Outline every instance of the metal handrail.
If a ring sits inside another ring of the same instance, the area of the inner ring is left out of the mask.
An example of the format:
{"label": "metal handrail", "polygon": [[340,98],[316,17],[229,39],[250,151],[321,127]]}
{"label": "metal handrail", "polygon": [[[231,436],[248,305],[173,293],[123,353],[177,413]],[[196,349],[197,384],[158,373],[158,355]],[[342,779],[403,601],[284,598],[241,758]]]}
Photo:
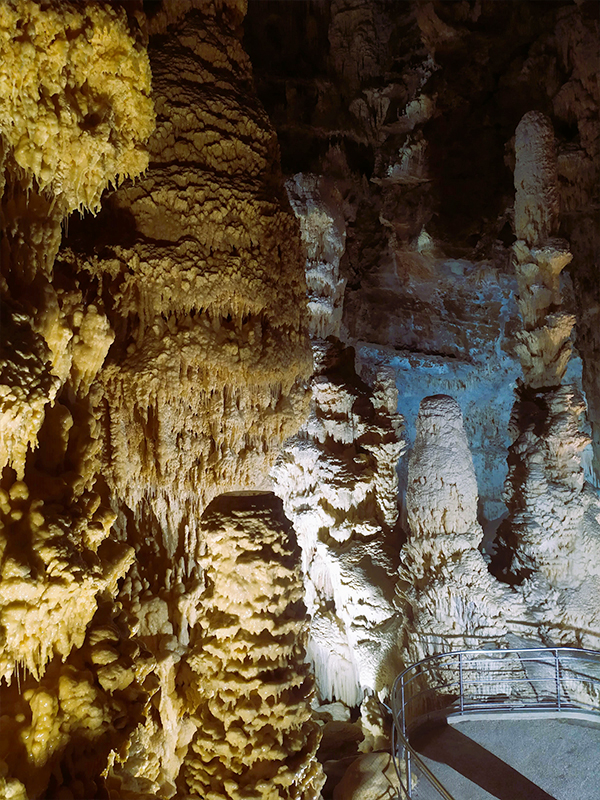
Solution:
{"label": "metal handrail", "polygon": [[[430,656],[405,669],[395,680],[391,697],[394,722],[392,734],[392,752],[403,798],[413,798],[413,772],[418,771],[443,800],[455,800],[430,770],[409,742],[410,733],[428,721],[453,716],[467,716],[490,712],[498,715],[518,712],[600,714],[600,652],[568,647],[550,648],[475,650],[464,650]],[[404,762],[404,777],[400,766]]]}

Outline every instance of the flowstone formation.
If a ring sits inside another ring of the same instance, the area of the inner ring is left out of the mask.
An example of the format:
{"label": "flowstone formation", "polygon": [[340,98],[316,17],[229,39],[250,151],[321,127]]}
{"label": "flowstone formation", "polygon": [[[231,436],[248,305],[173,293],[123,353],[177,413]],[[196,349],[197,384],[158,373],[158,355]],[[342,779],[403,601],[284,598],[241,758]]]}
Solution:
{"label": "flowstone formation", "polygon": [[367,694],[387,690],[398,669],[398,618],[393,602],[397,544],[395,526],[398,517],[396,464],[404,449],[402,417],[396,412],[397,392],[389,377],[382,374],[374,387],[367,386],[353,371],[353,352],[332,338],[328,341],[314,340],[315,372],[312,383],[313,404],[307,424],[287,444],[273,471],[276,493],[282,497],[286,513],[294,525],[302,551],[306,601],[311,620],[308,654],[314,667],[319,695],[324,700],[338,699],[350,706],[358,705]]}
{"label": "flowstone formation", "polygon": [[197,704],[198,731],[193,738],[184,765],[184,781],[190,793],[205,800],[317,800],[325,778],[315,757],[320,737],[316,723],[311,718],[310,699],[314,685],[305,656],[307,625],[298,542],[289,522],[284,518],[280,500],[271,494],[238,496],[224,495],[209,506],[203,518],[203,556],[200,560],[205,569],[206,590],[187,664],[199,678],[190,698]]}
{"label": "flowstone formation", "polygon": [[513,246],[520,292],[519,303],[524,330],[516,335],[525,378],[519,385],[511,422],[512,443],[508,459],[509,469],[505,492],[510,517],[500,530],[501,546],[497,564],[502,575],[520,584],[524,598],[537,613],[544,634],[550,641],[596,647],[600,641],[600,502],[596,492],[585,483],[580,453],[591,441],[580,429],[580,419],[586,404],[575,386],[561,384],[571,352],[571,332],[576,319],[561,309],[560,271],[572,260],[567,241],[554,238],[558,227],[559,191],[554,135],[550,121],[541,112],[528,112],[517,126],[515,145],[515,228],[518,239]]}
{"label": "flowstone formation", "polygon": [[[308,403],[306,380],[312,367],[306,329],[305,285],[297,225],[285,199],[274,132],[253,93],[250,64],[239,42],[244,3],[166,2],[143,13],[139,4],[7,2],[0,9],[0,120],[2,164],[2,347],[0,410],[2,434],[0,634],[2,638],[0,767],[6,791],[33,797],[91,798],[109,792],[124,797],[174,797],[185,753],[200,723],[192,701],[200,678],[185,661],[204,592],[203,571],[197,562],[198,522],[206,505],[218,492],[260,484],[282,441],[298,428]],[[97,217],[72,224],[57,258],[63,220],[74,208],[98,210],[103,189],[147,168],[145,175],[104,197]]]}
{"label": "flowstone formation", "polygon": [[279,168],[277,140],[260,105],[253,99],[251,66],[239,40],[244,3],[167,3],[149,22],[151,36],[149,46],[157,127],[149,143],[150,165],[142,179],[109,195],[98,218],[73,233],[71,246],[60,253],[65,264],[85,274],[98,294],[111,289],[110,317],[118,337],[102,375],[110,423],[108,443],[112,454],[107,480],[140,522],[147,516],[154,517],[161,530],[161,545],[175,561],[183,555],[180,532],[194,521],[195,514],[223,489],[235,490],[251,483],[276,454],[279,443],[295,429],[308,403],[306,380],[312,369],[306,331],[305,285],[297,227],[286,201]]}
{"label": "flowstone formation", "polygon": [[[100,299],[89,303],[80,282],[58,274],[54,264],[63,224],[72,210],[97,209],[102,190],[126,176],[139,174],[149,163],[144,144],[154,125],[148,58],[135,16],[104,2],[47,4],[24,1],[3,3],[0,11],[0,227],[2,348],[0,358],[0,679],[0,762],[4,792],[21,797],[58,796],[62,782],[72,783],[79,798],[96,792],[94,777],[85,777],[94,749],[101,759],[131,728],[146,662],[131,660],[136,646],[102,650],[102,641],[118,642],[124,633],[117,608],[111,610],[111,625],[105,626],[106,608],[135,557],[133,550],[110,534],[114,516],[97,481],[102,459],[99,422],[92,411],[97,394],[92,386],[114,338]],[[121,681],[112,681],[108,673],[121,670]],[[112,654],[102,661],[99,651]]]}
{"label": "flowstone formation", "polygon": [[406,499],[409,536],[401,551],[400,579],[397,586],[398,602],[404,618],[403,655],[406,664],[410,664],[440,652],[506,644],[506,632],[515,628],[506,621],[523,620],[524,608],[518,595],[491,575],[478,548],[484,533],[477,519],[477,483],[459,405],[452,397],[440,395],[426,398],[421,402],[417,423],[416,440],[409,459]]}

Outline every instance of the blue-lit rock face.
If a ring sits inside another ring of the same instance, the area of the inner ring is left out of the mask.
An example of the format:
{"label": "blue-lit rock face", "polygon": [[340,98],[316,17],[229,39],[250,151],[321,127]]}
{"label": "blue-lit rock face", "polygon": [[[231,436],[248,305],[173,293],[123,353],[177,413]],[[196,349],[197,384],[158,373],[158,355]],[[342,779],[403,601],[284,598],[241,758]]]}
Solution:
{"label": "blue-lit rock face", "polygon": [[[346,281],[342,339],[354,345],[361,342],[414,354],[412,366],[399,373],[400,412],[406,415],[409,437],[419,401],[428,391],[453,391],[453,367],[449,367],[447,387],[428,386],[429,358],[420,366],[416,355],[441,356],[460,364],[455,390],[470,397],[462,404],[487,517],[497,513],[504,466],[491,468],[489,452],[498,441],[503,448],[514,382],[523,370],[512,352],[513,334],[520,328],[511,246],[515,239],[513,170],[515,129],[525,113],[537,109],[549,115],[555,131],[560,195],[560,236],[569,240],[574,259],[567,267],[574,291],[564,310],[577,315],[575,342],[584,365],[571,364],[565,380],[583,381],[597,460],[600,456],[600,338],[597,263],[600,231],[598,216],[599,158],[597,65],[591,68],[588,53],[597,53],[598,25],[587,4],[555,4],[540,13],[539,3],[481,4],[434,3],[416,12],[410,4],[357,2],[273,4],[267,16],[262,1],[250,0],[245,40],[257,77],[257,90],[279,133],[284,171],[309,173],[334,188],[346,225],[344,253],[340,260],[340,278]],[[490,395],[501,410],[489,417]],[[480,418],[486,430],[474,434]],[[285,40],[286,48],[268,44]],[[481,409],[472,399],[481,395]],[[494,380],[484,379],[487,368]]]}
{"label": "blue-lit rock face", "polygon": [[[480,519],[485,524],[502,516],[507,511],[502,496],[507,470],[506,456],[509,443],[508,428],[517,379],[522,375],[521,365],[514,349],[514,335],[520,324],[517,302],[517,284],[514,274],[494,268],[488,263],[474,264],[465,260],[430,258],[429,274],[409,275],[402,286],[398,280],[385,294],[385,305],[370,303],[368,294],[358,323],[354,327],[358,368],[367,381],[385,364],[394,371],[399,395],[399,408],[406,421],[406,438],[409,449],[414,441],[415,422],[421,400],[429,394],[448,393],[460,403],[477,476],[480,496]],[[581,387],[581,360],[575,351],[564,380]],[[587,478],[592,479],[591,452],[588,448],[583,457]],[[573,302],[570,280],[566,276],[564,283],[568,304]],[[399,464],[401,493],[405,483],[406,463]],[[408,320],[405,310],[412,307]]]}

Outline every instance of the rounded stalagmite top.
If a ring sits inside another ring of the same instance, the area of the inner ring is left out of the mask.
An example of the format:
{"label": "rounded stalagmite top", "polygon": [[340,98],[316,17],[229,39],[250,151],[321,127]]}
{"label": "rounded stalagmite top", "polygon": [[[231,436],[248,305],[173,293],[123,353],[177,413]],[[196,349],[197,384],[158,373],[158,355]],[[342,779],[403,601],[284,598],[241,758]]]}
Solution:
{"label": "rounded stalagmite top", "polygon": [[424,399],[421,403],[416,425],[416,440],[409,460],[406,499],[408,522],[413,536],[435,536],[445,533],[480,533],[477,516],[478,491],[473,463],[464,427],[461,409],[455,399],[445,395],[435,395]]}
{"label": "rounded stalagmite top", "polygon": [[526,242],[530,247],[542,244],[556,232],[560,207],[560,198],[558,184],[556,151],[553,126],[547,116],[540,111],[530,111],[524,115],[516,129],[515,144],[515,162],[514,183],[516,192],[515,203],[515,227],[517,238]]}

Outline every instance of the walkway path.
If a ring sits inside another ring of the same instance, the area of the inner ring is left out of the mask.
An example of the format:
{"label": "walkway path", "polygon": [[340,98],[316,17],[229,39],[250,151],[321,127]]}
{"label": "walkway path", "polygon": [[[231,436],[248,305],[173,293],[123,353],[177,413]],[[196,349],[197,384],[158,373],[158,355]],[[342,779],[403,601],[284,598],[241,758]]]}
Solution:
{"label": "walkway path", "polygon": [[[535,719],[503,719],[465,720],[453,725],[442,725],[411,737],[411,742],[421,755],[429,768],[457,800],[600,800],[600,725],[572,720],[551,718]],[[415,800],[421,800],[434,796],[421,779],[414,794]]]}

